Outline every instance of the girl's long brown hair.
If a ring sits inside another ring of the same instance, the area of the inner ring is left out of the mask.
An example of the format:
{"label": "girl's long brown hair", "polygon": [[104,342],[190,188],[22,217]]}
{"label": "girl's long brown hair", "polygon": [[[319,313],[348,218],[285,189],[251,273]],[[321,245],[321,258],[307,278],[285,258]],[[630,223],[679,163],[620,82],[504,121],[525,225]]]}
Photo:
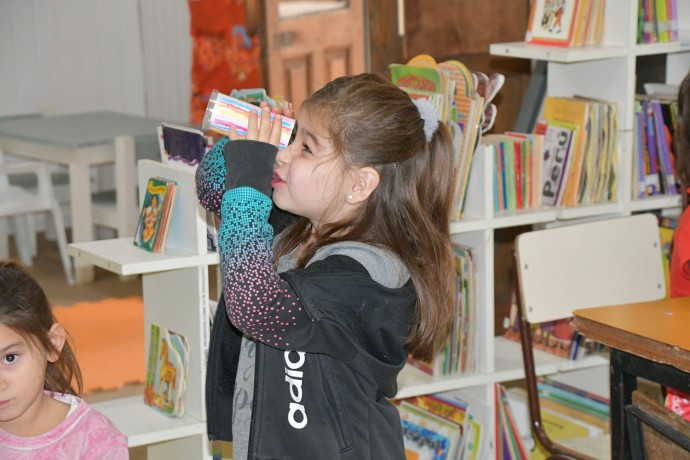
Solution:
{"label": "girl's long brown hair", "polygon": [[[283,234],[276,251],[277,259],[307,241],[312,241],[301,248],[298,266],[304,267],[319,248],[341,241],[358,241],[390,249],[399,256],[409,271],[417,294],[417,304],[412,328],[407,339],[408,350],[415,357],[429,360],[433,355],[437,345],[447,332],[452,314],[454,298],[453,256],[449,228],[454,183],[452,142],[447,128],[441,123],[429,142],[425,139],[424,123],[416,106],[407,94],[382,77],[372,73],[338,78],[310,96],[301,107],[302,114],[324,128],[346,168],[371,167],[376,169],[380,177],[379,185],[362,206],[361,211],[347,220],[314,229],[308,219],[299,218]],[[317,238],[308,238],[313,232]]]}
{"label": "girl's long brown hair", "polygon": [[[41,347],[48,353],[57,353],[48,334],[52,326],[56,321],[44,291],[35,278],[28,273],[24,268],[14,261],[0,261],[0,323],[16,332],[25,338],[28,342]],[[48,362],[44,386],[44,390],[76,395],[80,395],[83,389],[81,372],[75,356],[67,340],[55,362]]]}

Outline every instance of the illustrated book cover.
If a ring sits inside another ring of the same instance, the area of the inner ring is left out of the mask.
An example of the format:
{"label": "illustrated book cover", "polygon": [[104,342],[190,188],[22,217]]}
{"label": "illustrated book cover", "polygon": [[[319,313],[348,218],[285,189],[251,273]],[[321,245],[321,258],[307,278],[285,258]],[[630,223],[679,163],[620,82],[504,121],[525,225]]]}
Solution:
{"label": "illustrated book cover", "polygon": [[144,198],[141,207],[140,215],[134,238],[134,245],[151,252],[160,252],[164,250],[168,231],[174,207],[174,203],[177,190],[177,182],[159,177],[151,177],[148,182]]}
{"label": "illustrated book cover", "polygon": [[406,458],[413,458],[433,460],[449,460],[457,458],[460,451],[462,436],[462,429],[458,424],[420,408],[406,401],[401,401],[398,407],[403,428],[403,437],[406,454]]}
{"label": "illustrated book cover", "polygon": [[188,343],[185,336],[160,325],[153,323],[151,325],[148,361],[146,377],[146,384],[144,396],[144,403],[167,415],[174,416],[184,416],[184,397],[187,389],[189,349]]}
{"label": "illustrated book cover", "polygon": [[181,125],[169,124],[163,123],[157,127],[159,142],[159,147],[162,163],[173,164],[180,167],[195,170],[212,146],[211,138],[205,137],[201,130]]}
{"label": "illustrated book cover", "polygon": [[578,10],[578,4],[580,0],[533,0],[531,7],[527,32],[525,41],[531,44],[536,44],[558,46],[570,46],[572,42]]}

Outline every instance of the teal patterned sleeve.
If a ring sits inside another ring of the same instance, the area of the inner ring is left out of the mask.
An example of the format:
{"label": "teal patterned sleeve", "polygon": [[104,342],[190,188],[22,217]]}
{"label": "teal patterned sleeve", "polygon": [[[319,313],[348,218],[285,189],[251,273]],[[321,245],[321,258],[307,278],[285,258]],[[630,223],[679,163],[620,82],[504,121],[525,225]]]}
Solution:
{"label": "teal patterned sleeve", "polygon": [[290,335],[298,329],[308,327],[310,323],[297,296],[291,287],[276,271],[273,264],[274,257],[272,248],[273,228],[268,221],[273,204],[269,197],[253,188],[243,186],[226,191],[222,200],[221,225],[219,231],[219,243],[223,292],[228,316],[233,325],[253,338],[274,347],[283,348],[291,346]]}
{"label": "teal patterned sleeve", "polygon": [[223,152],[225,146],[228,141],[227,136],[220,139],[206,155],[197,169],[195,178],[196,182],[197,194],[200,204],[206,209],[219,216],[222,197],[226,187],[226,163]]}

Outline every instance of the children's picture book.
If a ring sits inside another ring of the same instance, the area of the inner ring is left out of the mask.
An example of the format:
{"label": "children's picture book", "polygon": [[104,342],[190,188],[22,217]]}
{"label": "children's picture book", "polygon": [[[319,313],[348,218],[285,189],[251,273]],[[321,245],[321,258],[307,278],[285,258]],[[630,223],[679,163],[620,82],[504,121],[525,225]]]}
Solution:
{"label": "children's picture book", "polygon": [[134,238],[134,245],[151,252],[160,252],[164,250],[170,223],[172,215],[177,188],[177,182],[159,177],[151,177],[148,182],[144,198],[141,207],[140,215]]}
{"label": "children's picture book", "polygon": [[406,453],[406,458],[413,458],[435,460],[449,460],[459,458],[462,436],[461,426],[445,418],[432,413],[403,400],[398,407],[403,428],[403,437]]}
{"label": "children's picture book", "polygon": [[579,0],[533,0],[531,7],[526,39],[527,43],[560,46],[570,46],[575,28],[575,22]]}
{"label": "children's picture book", "polygon": [[184,397],[187,389],[189,349],[188,343],[185,336],[160,325],[152,323],[151,328],[144,400],[146,404],[167,415],[174,416],[184,416]]}
{"label": "children's picture book", "polygon": [[162,162],[186,168],[195,169],[212,146],[212,142],[211,138],[206,137],[201,130],[181,125],[170,124],[163,123],[158,128],[159,148]]}

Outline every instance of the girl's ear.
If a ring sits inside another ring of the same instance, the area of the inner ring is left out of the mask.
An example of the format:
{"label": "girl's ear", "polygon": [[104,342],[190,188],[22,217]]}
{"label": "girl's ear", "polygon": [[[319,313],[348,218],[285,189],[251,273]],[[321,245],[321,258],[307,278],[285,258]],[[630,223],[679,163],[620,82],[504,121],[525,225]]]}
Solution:
{"label": "girl's ear", "polygon": [[347,196],[347,202],[351,204],[356,204],[365,201],[378,186],[380,179],[379,173],[373,167],[362,167],[357,171],[354,183]]}
{"label": "girl's ear", "polygon": [[51,328],[48,334],[54,348],[54,349],[49,351],[47,357],[49,362],[53,362],[57,361],[62,350],[66,339],[66,332],[63,326],[59,323],[54,323]]}

